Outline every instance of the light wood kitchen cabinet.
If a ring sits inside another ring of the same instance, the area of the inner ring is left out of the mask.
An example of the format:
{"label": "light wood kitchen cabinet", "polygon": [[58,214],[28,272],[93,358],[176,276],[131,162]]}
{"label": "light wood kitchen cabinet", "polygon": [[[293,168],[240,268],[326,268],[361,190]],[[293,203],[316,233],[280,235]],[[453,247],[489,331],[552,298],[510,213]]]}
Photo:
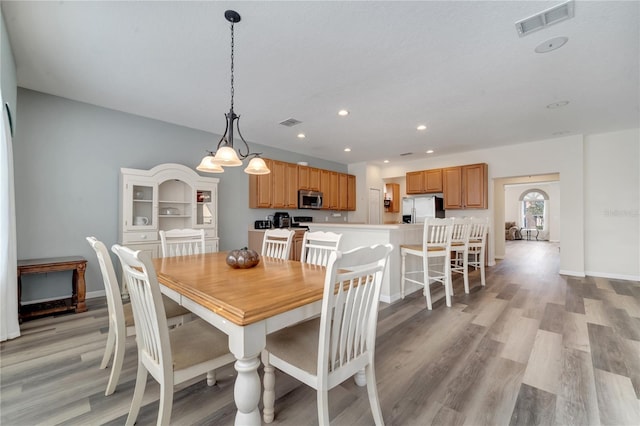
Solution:
{"label": "light wood kitchen cabinet", "polygon": [[419,194],[424,193],[424,175],[423,171],[418,171],[414,172],[406,172],[406,194]]}
{"label": "light wood kitchen cabinet", "polygon": [[285,170],[285,207],[297,209],[298,207],[298,190],[299,186],[298,181],[298,165],[290,163],[286,163]]}
{"label": "light wood kitchen cabinet", "polygon": [[398,213],[400,210],[401,199],[400,198],[400,185],[396,183],[388,183],[384,186],[386,186],[386,199],[390,200],[390,204],[389,207],[385,208],[385,211],[391,213]]}
{"label": "light wood kitchen cabinet", "polygon": [[321,169],[320,172],[320,190],[323,194],[323,210],[330,209],[331,197],[331,173],[329,170],[325,170]]}
{"label": "light wood kitchen cabinet", "polygon": [[323,210],[343,210],[354,211],[356,207],[356,191],[355,176],[342,173],[284,162],[276,160],[264,159],[271,172],[266,175],[249,175],[249,208],[277,208],[298,209],[298,190],[309,190],[323,192],[324,201]]}
{"label": "light wood kitchen cabinet", "polygon": [[430,169],[428,170],[424,170],[406,173],[406,190],[407,194],[443,193],[443,169]]}
{"label": "light wood kitchen cabinet", "polygon": [[488,204],[488,195],[487,197],[488,184],[487,163],[474,164],[447,168],[442,169],[443,183],[444,209],[486,209]]}
{"label": "light wood kitchen cabinet", "polygon": [[338,173],[338,186],[339,190],[338,207],[339,210],[348,210],[348,174]]}
{"label": "light wood kitchen cabinet", "polygon": [[[329,174],[330,178],[329,183],[330,190],[329,191],[329,208],[333,210],[339,209],[339,197],[340,193],[339,188],[339,174],[336,172],[330,172]],[[325,201],[327,198],[325,195]]]}
{"label": "light wood kitchen cabinet", "polygon": [[443,186],[442,169],[431,169],[424,171],[424,189],[426,193],[443,193]]}
{"label": "light wood kitchen cabinet", "polygon": [[356,177],[353,175],[348,175],[347,178],[348,191],[347,192],[348,196],[347,203],[347,211],[356,211]]}
{"label": "light wood kitchen cabinet", "polygon": [[298,166],[298,185],[299,189],[304,190],[320,191],[320,169],[306,166]]}
{"label": "light wood kitchen cabinet", "polygon": [[286,163],[284,162],[274,160],[269,167],[271,171],[271,180],[272,184],[270,206],[273,208],[282,208],[286,207],[287,188],[286,187]]}
{"label": "light wood kitchen cabinet", "polygon": [[[249,175],[249,208],[267,208],[271,207],[272,201],[272,173],[264,175]],[[268,168],[273,171],[273,161],[265,158],[264,160]]]}
{"label": "light wood kitchen cabinet", "polygon": [[310,190],[309,184],[309,180],[310,168],[307,166],[298,166],[298,185],[300,190]]}

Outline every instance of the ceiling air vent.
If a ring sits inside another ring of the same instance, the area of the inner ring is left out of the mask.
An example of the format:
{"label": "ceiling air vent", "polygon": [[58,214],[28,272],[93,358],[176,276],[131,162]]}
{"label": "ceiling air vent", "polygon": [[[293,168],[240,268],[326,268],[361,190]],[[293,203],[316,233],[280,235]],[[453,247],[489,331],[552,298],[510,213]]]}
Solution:
{"label": "ceiling air vent", "polygon": [[412,152],[408,152],[406,153],[401,153],[400,156],[409,156],[414,154]]}
{"label": "ceiling air vent", "polygon": [[557,23],[574,17],[574,1],[570,0],[561,4],[548,9],[535,15],[519,21],[515,25],[519,36],[522,37],[536,31]]}
{"label": "ceiling air vent", "polygon": [[292,127],[298,124],[302,123],[302,122],[296,119],[292,118],[289,118],[285,120],[279,123],[279,124],[283,125],[287,127]]}

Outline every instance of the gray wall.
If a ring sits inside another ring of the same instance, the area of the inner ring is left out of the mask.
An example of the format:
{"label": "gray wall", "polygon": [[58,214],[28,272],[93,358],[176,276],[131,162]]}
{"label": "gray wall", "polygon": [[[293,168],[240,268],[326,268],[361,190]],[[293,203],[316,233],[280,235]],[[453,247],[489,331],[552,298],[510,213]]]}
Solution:
{"label": "gray wall", "polygon": [[[88,292],[102,290],[103,286],[95,255],[85,240],[85,236],[94,235],[109,247],[118,240],[118,180],[120,167],[147,169],[162,163],[173,162],[195,168],[206,151],[214,148],[220,136],[209,133],[24,89],[18,88],[18,109],[20,121],[14,142],[18,259],[80,255],[89,260],[86,277]],[[248,208],[248,175],[240,168],[226,168],[225,173],[214,175],[219,178],[219,227],[220,247],[222,251],[247,245],[247,230],[254,220],[263,218],[273,210]],[[24,277],[23,301],[40,300],[69,293],[70,274],[56,273],[47,277],[35,275]],[[347,172],[347,166],[255,144],[251,150],[263,152],[263,156],[289,162],[306,161],[313,166],[341,172]],[[292,215],[302,212],[290,211]]]}

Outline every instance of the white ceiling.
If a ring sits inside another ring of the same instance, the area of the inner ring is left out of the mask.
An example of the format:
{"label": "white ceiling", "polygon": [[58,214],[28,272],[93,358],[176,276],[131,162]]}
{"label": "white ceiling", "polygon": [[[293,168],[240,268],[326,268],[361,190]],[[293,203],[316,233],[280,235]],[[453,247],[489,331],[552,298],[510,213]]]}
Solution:
{"label": "white ceiling", "polygon": [[[223,15],[226,9],[238,10],[243,20],[235,26],[235,111],[242,116],[240,129],[246,140],[342,163],[389,160],[393,162],[424,157],[428,148],[441,155],[481,148],[552,138],[560,134],[589,134],[640,126],[640,2],[576,1],[574,18],[520,38],[513,23],[561,2],[553,1],[391,2],[300,2],[1,2],[16,62],[18,86],[219,134],[224,131],[224,116],[230,104],[230,28]],[[545,55],[533,52],[537,44],[557,36],[568,36],[568,44]],[[289,129],[278,123],[292,116],[303,123]],[[564,100],[571,101],[565,108],[549,109],[545,105]],[[352,112],[345,119],[336,114],[342,107]],[[416,131],[417,124],[427,124],[427,131]],[[308,136],[303,141],[295,137],[300,131]],[[413,152],[414,156],[400,157],[404,152]]]}

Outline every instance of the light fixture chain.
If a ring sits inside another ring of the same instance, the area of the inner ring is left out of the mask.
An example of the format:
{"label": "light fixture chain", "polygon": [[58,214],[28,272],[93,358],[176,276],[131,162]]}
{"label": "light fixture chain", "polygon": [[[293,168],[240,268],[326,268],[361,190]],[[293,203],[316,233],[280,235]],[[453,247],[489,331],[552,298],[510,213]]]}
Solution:
{"label": "light fixture chain", "polygon": [[234,24],[232,21],[231,26],[231,109],[233,112],[234,100]]}

